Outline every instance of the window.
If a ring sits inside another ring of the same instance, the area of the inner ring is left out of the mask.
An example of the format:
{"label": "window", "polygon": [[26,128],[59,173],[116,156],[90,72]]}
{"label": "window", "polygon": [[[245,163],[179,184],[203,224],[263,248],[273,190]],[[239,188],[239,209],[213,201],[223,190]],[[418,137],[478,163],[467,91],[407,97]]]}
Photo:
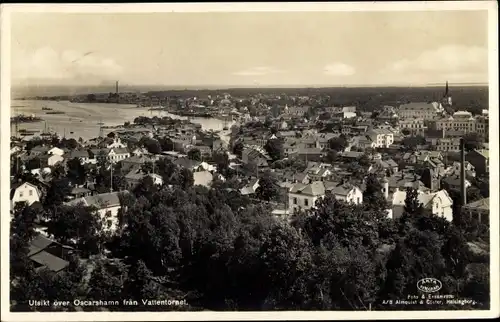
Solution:
{"label": "window", "polygon": [[361,203],[360,198],[361,197],[357,197],[357,203],[360,204]]}
{"label": "window", "polygon": [[32,196],[33,194],[33,190],[30,189],[29,192],[29,196]]}
{"label": "window", "polygon": [[306,206],[310,206],[308,205],[309,201],[308,203],[309,200],[308,199],[304,199],[304,205]]}
{"label": "window", "polygon": [[19,195],[22,199],[23,196],[23,194],[22,190],[19,194]]}
{"label": "window", "polygon": [[293,204],[295,204],[296,206],[297,202],[297,198],[293,198]]}

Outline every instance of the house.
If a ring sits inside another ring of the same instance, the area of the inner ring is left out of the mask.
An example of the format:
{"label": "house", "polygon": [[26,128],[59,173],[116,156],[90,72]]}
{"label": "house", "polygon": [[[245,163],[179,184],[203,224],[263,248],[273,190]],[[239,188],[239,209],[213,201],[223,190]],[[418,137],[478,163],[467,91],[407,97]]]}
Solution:
{"label": "house", "polygon": [[478,220],[479,223],[485,224],[489,224],[490,206],[489,198],[486,198],[467,204],[461,207],[461,216],[468,216],[471,218]]}
{"label": "house", "polygon": [[293,185],[288,194],[289,204],[289,209],[291,212],[295,211],[306,210],[310,209],[314,207],[317,200],[325,196],[325,187],[322,181],[317,181],[309,184],[297,183]]}
{"label": "house", "polygon": [[353,140],[352,145],[360,149],[364,149],[362,150],[373,148],[371,149],[376,148],[376,144],[371,138],[367,136],[360,135],[358,136],[353,137]]}
{"label": "house", "polygon": [[431,103],[421,102],[412,102],[414,103],[402,104],[398,109],[398,114],[399,118],[403,119],[412,118],[412,119],[416,118],[420,118],[426,120],[432,120],[436,118],[439,112],[439,108]]}
{"label": "house", "polygon": [[174,159],[173,163],[181,167],[183,167],[192,171],[198,171],[202,163],[201,161],[193,160],[192,160],[188,158],[179,158],[175,160]]}
{"label": "house", "polygon": [[213,180],[213,174],[208,171],[198,171],[193,173],[194,183],[194,185],[199,185],[207,187],[211,187],[210,186]]}
{"label": "house", "polygon": [[48,238],[41,233],[30,241],[27,257],[33,262],[35,270],[47,269],[54,273],[58,273],[64,270],[69,264],[69,255],[74,251],[70,246],[63,245]]}
{"label": "house", "polygon": [[250,195],[254,194],[260,185],[259,184],[259,179],[257,178],[255,178],[251,180],[242,188],[240,190],[241,195]]}
{"label": "house", "polygon": [[57,147],[54,147],[49,150],[48,149],[48,154],[55,155],[63,156],[65,153],[65,151],[64,150]]}
{"label": "house", "polygon": [[306,161],[313,161],[320,162],[322,159],[323,154],[324,154],[322,149],[318,147],[319,148],[299,148],[294,154],[290,154],[291,157],[295,157]]}
{"label": "house", "polygon": [[130,193],[127,191],[123,191],[119,192],[113,192],[84,197],[72,200],[72,201],[65,203],[65,205],[70,206],[75,206],[81,204],[85,206],[89,206],[95,207],[97,216],[98,214],[105,224],[103,228],[107,231],[114,232],[118,229],[118,213],[121,207],[119,196],[120,193]]}
{"label": "house", "polygon": [[29,206],[36,202],[39,202],[41,198],[41,193],[37,186],[33,184],[26,182],[23,183],[19,182],[11,185],[10,195],[11,209],[14,209],[15,205],[20,202],[26,202]]}
{"label": "house", "polygon": [[40,156],[39,156],[41,163],[42,163],[50,167],[50,166],[54,166],[59,163],[63,161],[64,161],[64,157],[60,155],[56,154],[52,155],[53,154],[45,154]]}
{"label": "house", "polygon": [[121,161],[122,171],[127,172],[129,171],[133,168],[139,168],[144,164],[148,162],[155,163],[156,159],[145,154],[141,154],[141,155],[129,157]]}
{"label": "house", "polygon": [[97,160],[96,161],[95,157],[91,159],[90,156],[89,152],[86,150],[74,150],[64,155],[65,160],[71,160],[75,158],[79,159],[82,164],[90,163],[94,163],[95,164]]}
{"label": "house", "polygon": [[89,189],[82,187],[77,187],[79,186],[72,188],[70,195],[71,196],[75,198],[79,198],[86,197],[91,195],[91,191]]}
{"label": "house", "polygon": [[307,169],[306,170],[307,174],[313,182],[314,181],[323,181],[327,178],[332,175],[332,172],[327,168],[319,166],[314,166]]}
{"label": "house", "polygon": [[111,149],[117,148],[122,149],[126,148],[126,144],[123,143],[119,137],[114,138],[109,144],[107,144],[106,148]]}
{"label": "house", "polygon": [[[452,175],[446,177],[442,179],[444,187],[448,189],[456,190],[460,191],[461,184],[460,175]],[[470,187],[472,185],[470,181],[466,179],[465,180],[465,187],[466,189]]]}
{"label": "house", "polygon": [[138,157],[145,155],[149,155],[149,151],[145,148],[137,148],[132,151],[132,156],[140,156]]}
{"label": "house", "polygon": [[398,121],[399,128],[401,133],[409,132],[410,135],[424,135],[425,131],[427,128],[425,124],[425,120],[421,118],[408,118],[406,119],[402,119]]}
{"label": "house", "polygon": [[474,150],[466,154],[466,160],[471,163],[474,167],[477,175],[482,175],[489,174],[489,150],[488,150],[482,149],[484,150]]}
{"label": "house", "polygon": [[[453,201],[445,189],[437,192],[428,192],[418,191],[418,200],[422,205],[423,208],[428,210],[438,217],[442,217],[451,222],[453,219],[452,209]],[[392,203],[392,208],[389,212],[389,217],[393,219],[400,218],[404,211],[406,196],[406,190],[397,190],[392,196],[391,205]]]}
{"label": "house", "polygon": [[326,182],[324,183],[326,192],[334,195],[337,200],[358,205],[363,203],[363,194],[362,190],[358,187],[349,183]]}
{"label": "house", "polygon": [[143,172],[139,169],[132,169],[125,177],[126,184],[128,189],[131,190],[135,188],[144,178],[149,177],[150,177],[155,185],[163,185],[163,179],[160,175],[152,173],[147,174]]}
{"label": "house", "polygon": [[107,160],[108,158],[109,162],[114,163],[118,162],[130,157],[130,152],[125,148],[113,148],[111,149],[110,149],[107,155]]}
{"label": "house", "polygon": [[30,156],[39,156],[45,154],[47,154],[50,149],[49,147],[45,146],[34,146],[30,151]]}
{"label": "house", "polygon": [[376,148],[387,148],[394,143],[394,135],[390,130],[384,129],[373,129],[369,131],[368,130],[367,135],[375,145]]}
{"label": "house", "polygon": [[260,168],[264,168],[268,166],[268,161],[272,160],[271,159],[267,154],[265,151],[256,147],[248,147],[243,150],[242,155],[242,162],[245,164],[251,164],[255,165]]}

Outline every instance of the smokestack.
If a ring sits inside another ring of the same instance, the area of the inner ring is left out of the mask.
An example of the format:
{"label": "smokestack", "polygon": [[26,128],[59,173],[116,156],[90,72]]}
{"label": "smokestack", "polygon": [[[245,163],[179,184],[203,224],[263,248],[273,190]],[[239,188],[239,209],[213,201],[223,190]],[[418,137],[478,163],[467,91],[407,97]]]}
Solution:
{"label": "smokestack", "polygon": [[462,205],[465,205],[467,200],[466,199],[466,189],[465,182],[466,178],[465,171],[465,145],[464,140],[462,137],[460,140],[460,189]]}
{"label": "smokestack", "polygon": [[115,91],[116,89],[116,95],[118,95],[119,91],[119,83],[117,80],[115,85],[116,85]]}

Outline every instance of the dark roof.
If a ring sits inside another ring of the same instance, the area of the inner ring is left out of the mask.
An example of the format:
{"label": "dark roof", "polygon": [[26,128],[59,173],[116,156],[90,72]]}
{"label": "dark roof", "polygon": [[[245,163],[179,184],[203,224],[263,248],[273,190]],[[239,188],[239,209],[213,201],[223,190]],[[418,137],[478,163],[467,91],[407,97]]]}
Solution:
{"label": "dark roof", "polygon": [[30,259],[45,267],[54,272],[58,272],[62,270],[69,265],[69,262],[64,260],[49,253],[44,251],[41,251],[31,256]]}
{"label": "dark roof", "polygon": [[181,166],[185,168],[192,169],[197,167],[202,163],[199,161],[197,161],[186,158],[180,158],[173,161],[174,164]]}
{"label": "dark roof", "polygon": [[56,242],[42,235],[38,235],[30,243],[28,256],[30,256],[39,252],[45,249],[52,244]]}

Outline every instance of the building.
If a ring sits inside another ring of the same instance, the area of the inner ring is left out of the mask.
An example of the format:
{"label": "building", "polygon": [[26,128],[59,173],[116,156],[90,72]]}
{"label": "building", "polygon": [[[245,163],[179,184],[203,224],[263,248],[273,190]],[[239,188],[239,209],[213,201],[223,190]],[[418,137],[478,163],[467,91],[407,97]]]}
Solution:
{"label": "building", "polygon": [[371,131],[367,132],[367,136],[371,139],[371,141],[375,143],[375,147],[378,148],[387,148],[394,143],[394,135],[391,131],[384,129],[372,129]]}
{"label": "building", "polygon": [[[430,211],[435,215],[439,217],[442,217],[451,222],[453,219],[453,213],[452,211],[453,201],[446,191],[447,190],[441,190],[437,192],[428,192],[418,191],[418,201],[421,203],[423,208]],[[399,190],[393,193],[391,201],[392,207],[389,212],[389,217],[393,219],[399,218],[404,212],[406,194],[406,190]]]}
{"label": "building", "polygon": [[441,138],[435,140],[435,146],[437,151],[450,152],[459,152],[460,150],[460,138]]}
{"label": "building", "polygon": [[139,169],[133,169],[125,176],[125,180],[127,185],[127,188],[130,190],[134,189],[144,178],[149,177],[150,177],[155,185],[163,185],[163,179],[160,175],[152,173],[147,174],[143,172]]}
{"label": "building", "polygon": [[207,171],[198,171],[193,173],[194,183],[194,185],[199,185],[207,187],[211,187],[210,186],[213,180],[213,175],[211,172]]}
{"label": "building", "polygon": [[31,205],[35,202],[39,202],[41,198],[41,193],[37,186],[27,182],[22,183],[18,183],[11,185],[10,198],[11,205],[11,209],[14,209],[15,205],[20,202],[25,202],[29,205]]}
{"label": "building", "polygon": [[128,191],[123,191],[121,192],[113,192],[84,197],[72,200],[72,201],[65,203],[65,205],[70,206],[74,206],[82,204],[88,207],[94,207],[96,210],[96,215],[99,215],[101,219],[104,223],[104,230],[106,231],[115,232],[118,227],[118,213],[121,207],[119,196],[120,193],[128,193]]}
{"label": "building", "polygon": [[35,270],[47,269],[54,273],[58,273],[64,270],[69,265],[68,256],[74,251],[70,246],[63,245],[48,238],[41,233],[31,240],[27,256],[33,262]]}
{"label": "building", "polygon": [[398,115],[400,119],[412,119],[419,118],[425,120],[431,120],[435,119],[438,115],[439,108],[433,104],[424,102],[417,102],[413,103],[403,104],[398,108]]}
{"label": "building", "polygon": [[64,160],[64,157],[60,155],[56,154],[46,154],[39,156],[41,163],[50,167],[50,166],[54,166]]}
{"label": "building", "polygon": [[456,111],[452,116],[438,120],[436,123],[436,129],[442,131],[459,131],[463,133],[468,133],[475,132],[476,119],[475,119],[470,112],[464,111]]}
{"label": "building", "polygon": [[363,203],[363,194],[362,190],[358,187],[354,185],[347,183],[341,183],[341,184],[334,182],[325,182],[325,190],[329,193],[333,194],[337,200],[342,201],[349,203],[358,205]]}
{"label": "building", "polygon": [[108,152],[107,157],[108,161],[112,163],[115,163],[123,160],[130,157],[130,152],[125,148],[113,148]]}
{"label": "building", "polygon": [[64,150],[57,147],[54,147],[49,150],[48,149],[48,154],[55,155],[63,156],[65,153],[65,151]]}
{"label": "building", "polygon": [[489,150],[483,150],[474,150],[466,154],[466,160],[471,163],[474,167],[477,175],[482,175],[489,174]]}
{"label": "building", "polygon": [[323,183],[319,181],[308,184],[297,183],[292,186],[288,194],[289,204],[289,209],[291,212],[295,211],[306,210],[310,209],[314,207],[317,200],[325,196],[325,187]]}
{"label": "building", "polygon": [[242,188],[240,190],[241,195],[250,195],[255,194],[259,186],[259,179],[257,178],[255,178],[251,180]]}
{"label": "building", "polygon": [[424,135],[427,128],[425,124],[425,122],[423,118],[408,118],[406,119],[402,119],[398,122],[401,134],[402,133],[409,132],[410,135]]}
{"label": "building", "polygon": [[74,150],[64,155],[65,159],[67,160],[71,160],[75,158],[79,159],[82,164],[91,163],[95,163],[96,159],[94,158],[91,159],[88,151],[84,150]]}
{"label": "building", "polygon": [[50,149],[50,147],[44,146],[34,146],[30,151],[30,156],[39,156],[45,154],[47,154]]}
{"label": "building", "polygon": [[480,223],[485,224],[489,224],[489,220],[490,208],[489,198],[485,198],[474,202],[466,204],[467,205],[462,206],[461,211],[461,216],[470,216],[470,218],[476,219]]}
{"label": "building", "polygon": [[487,115],[479,115],[481,116],[476,116],[475,120],[476,120],[475,128],[475,132],[484,137],[484,138],[488,138],[489,136],[489,116]]}

